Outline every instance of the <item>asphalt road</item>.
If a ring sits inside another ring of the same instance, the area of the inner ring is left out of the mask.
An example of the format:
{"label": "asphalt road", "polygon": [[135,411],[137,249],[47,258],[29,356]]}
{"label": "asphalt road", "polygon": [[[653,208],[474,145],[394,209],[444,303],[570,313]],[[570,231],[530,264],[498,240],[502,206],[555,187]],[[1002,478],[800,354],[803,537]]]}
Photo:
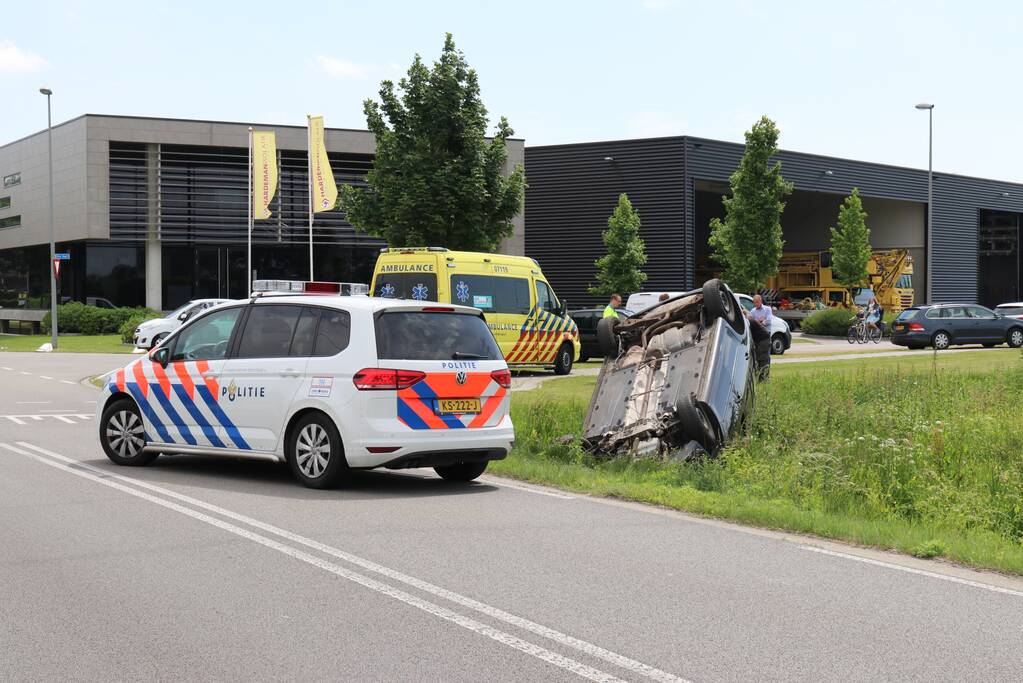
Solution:
{"label": "asphalt road", "polygon": [[293,679],[496,681],[547,680],[724,681],[769,680],[1018,680],[1023,669],[1023,581],[933,563],[720,523],[636,505],[600,500],[488,477],[472,485],[449,485],[426,471],[363,473],[344,491],[319,492],[295,485],[285,467],[263,462],[175,456],[142,468],[118,468],[104,459],[91,417],[98,392],[78,380],[128,361],[127,357],[0,353],[0,680]]}

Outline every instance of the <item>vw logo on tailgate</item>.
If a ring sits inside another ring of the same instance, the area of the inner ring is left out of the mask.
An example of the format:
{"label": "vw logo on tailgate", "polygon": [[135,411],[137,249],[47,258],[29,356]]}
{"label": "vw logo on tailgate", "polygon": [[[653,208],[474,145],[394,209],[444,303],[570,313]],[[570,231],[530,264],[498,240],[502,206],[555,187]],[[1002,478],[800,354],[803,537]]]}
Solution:
{"label": "vw logo on tailgate", "polygon": [[462,385],[466,384],[467,378],[467,374],[463,371],[458,371],[455,377],[457,384]]}

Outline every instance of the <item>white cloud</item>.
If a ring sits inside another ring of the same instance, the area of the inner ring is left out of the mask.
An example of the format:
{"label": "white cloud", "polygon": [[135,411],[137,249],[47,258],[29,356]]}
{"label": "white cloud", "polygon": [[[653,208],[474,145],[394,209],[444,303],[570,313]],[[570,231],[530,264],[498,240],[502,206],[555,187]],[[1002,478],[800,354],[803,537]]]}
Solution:
{"label": "white cloud", "polygon": [[341,80],[360,80],[368,77],[374,72],[378,70],[375,66],[360,64],[347,60],[338,59],[333,57],[322,55],[318,55],[313,61],[316,68],[331,77]]}
{"label": "white cloud", "polygon": [[46,60],[35,54],[23,51],[11,41],[0,40],[0,73],[29,73],[39,71],[47,66]]}
{"label": "white cloud", "polygon": [[685,135],[687,126],[685,121],[671,113],[663,110],[642,110],[632,114],[629,118],[627,126],[627,133],[629,137],[638,138],[676,136]]}
{"label": "white cloud", "polygon": [[650,11],[660,11],[671,7],[676,4],[676,0],[642,0],[641,4],[646,9]]}

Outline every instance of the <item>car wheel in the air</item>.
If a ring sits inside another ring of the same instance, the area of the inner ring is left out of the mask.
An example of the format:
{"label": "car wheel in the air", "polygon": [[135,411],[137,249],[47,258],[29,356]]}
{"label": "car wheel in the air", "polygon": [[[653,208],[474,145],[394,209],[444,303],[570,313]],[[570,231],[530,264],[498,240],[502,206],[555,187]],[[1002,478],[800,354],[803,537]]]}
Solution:
{"label": "car wheel in the air", "polygon": [[598,323],[596,332],[598,344],[601,352],[604,357],[617,357],[619,350],[619,344],[616,332],[619,322],[618,318],[609,316],[601,319]]}
{"label": "car wheel in the air", "polygon": [[1009,331],[1007,338],[1007,342],[1010,347],[1015,348],[1023,347],[1023,328],[1015,327]]}
{"label": "car wheel in the air", "polygon": [[101,416],[99,428],[100,442],[105,453],[110,460],[119,465],[142,465],[149,464],[158,457],[158,453],[144,451],[146,441],[144,425],[140,412],[133,400],[126,398],[120,398],[110,403]]}
{"label": "car wheel in the air", "polygon": [[932,346],[937,350],[943,350],[948,348],[951,343],[951,339],[948,333],[943,331],[938,331],[932,338]]}
{"label": "car wheel in the air", "polygon": [[698,442],[710,453],[714,453],[718,446],[718,440],[714,429],[704,410],[696,402],[692,394],[687,394],[680,397],[676,406],[676,411],[681,426],[684,432],[689,438]]}
{"label": "car wheel in the air", "polygon": [[564,343],[558,351],[554,366],[554,371],[556,375],[567,375],[572,371],[574,350],[570,343]]}
{"label": "car wheel in the air", "polygon": [[478,462],[459,463],[451,465],[434,467],[435,472],[442,478],[448,481],[466,482],[474,480],[484,473],[488,465],[488,461]]}
{"label": "car wheel in the air", "polygon": [[716,278],[706,281],[702,289],[704,307],[707,314],[708,323],[717,318],[724,318],[736,332],[742,333],[744,327],[738,303],[722,280]]}
{"label": "car wheel in the air", "polygon": [[338,486],[350,473],[339,434],[332,420],[322,413],[312,412],[301,417],[290,431],[287,447],[287,458],[295,478],[306,487],[320,489],[328,489]]}
{"label": "car wheel in the air", "polygon": [[784,336],[780,333],[779,333],[772,336],[771,341],[771,353],[775,355],[782,355],[785,351],[785,343]]}

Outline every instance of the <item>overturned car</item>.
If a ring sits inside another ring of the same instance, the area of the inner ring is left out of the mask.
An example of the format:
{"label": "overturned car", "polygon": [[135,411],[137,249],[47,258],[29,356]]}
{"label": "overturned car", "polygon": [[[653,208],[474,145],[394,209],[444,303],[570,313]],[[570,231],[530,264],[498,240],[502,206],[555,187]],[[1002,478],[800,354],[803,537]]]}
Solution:
{"label": "overturned car", "polygon": [[605,357],[583,426],[583,447],[600,456],[667,456],[687,459],[717,452],[751,415],[755,393],[756,355],[754,332],[763,337],[762,327],[748,323],[734,295],[722,281],[714,278],[698,289],[670,298],[624,320],[610,317],[599,322],[596,336]]}

